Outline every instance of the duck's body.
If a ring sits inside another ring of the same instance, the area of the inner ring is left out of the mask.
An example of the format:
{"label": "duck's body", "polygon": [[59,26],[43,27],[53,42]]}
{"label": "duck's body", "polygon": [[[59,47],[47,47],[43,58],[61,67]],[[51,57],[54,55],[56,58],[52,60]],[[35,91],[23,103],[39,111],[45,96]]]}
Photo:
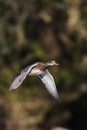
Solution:
{"label": "duck's body", "polygon": [[36,62],[38,63],[33,64],[31,69],[29,73],[29,75],[38,75],[42,73],[45,69],[47,66],[47,65],[41,62]]}
{"label": "duck's body", "polygon": [[40,62],[38,62],[32,65],[27,67],[21,71],[19,75],[15,78],[10,87],[9,90],[15,89],[19,87],[22,83],[24,79],[25,79],[27,75],[32,76],[33,75],[38,76],[45,85],[45,86],[52,95],[56,100],[59,100],[59,98],[56,87],[54,80],[52,76],[46,68],[49,66],[58,65],[54,60],[44,63]]}

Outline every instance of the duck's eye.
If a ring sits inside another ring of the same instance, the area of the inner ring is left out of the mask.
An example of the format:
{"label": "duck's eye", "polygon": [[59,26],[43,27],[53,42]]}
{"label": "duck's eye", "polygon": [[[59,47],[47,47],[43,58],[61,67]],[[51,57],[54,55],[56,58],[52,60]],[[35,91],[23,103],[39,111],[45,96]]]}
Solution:
{"label": "duck's eye", "polygon": [[54,60],[50,60],[49,63],[55,62],[54,61]]}

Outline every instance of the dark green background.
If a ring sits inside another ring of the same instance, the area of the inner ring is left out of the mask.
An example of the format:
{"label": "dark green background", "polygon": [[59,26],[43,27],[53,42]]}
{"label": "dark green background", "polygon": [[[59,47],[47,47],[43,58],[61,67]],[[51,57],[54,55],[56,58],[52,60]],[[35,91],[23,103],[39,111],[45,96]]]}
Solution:
{"label": "dark green background", "polygon": [[[33,0],[0,0],[0,129],[5,130],[19,129],[23,130],[27,129],[36,130],[49,130],[59,126],[71,129],[72,130],[87,130],[87,0]],[[45,62],[51,59],[55,59],[60,65],[59,67],[52,67],[48,69],[54,77],[61,100],[61,104],[57,104],[56,102],[47,91],[44,86],[41,82],[37,77],[27,77],[21,86],[16,91],[9,92],[9,87],[12,81],[20,70],[33,63],[37,61],[41,61]]]}

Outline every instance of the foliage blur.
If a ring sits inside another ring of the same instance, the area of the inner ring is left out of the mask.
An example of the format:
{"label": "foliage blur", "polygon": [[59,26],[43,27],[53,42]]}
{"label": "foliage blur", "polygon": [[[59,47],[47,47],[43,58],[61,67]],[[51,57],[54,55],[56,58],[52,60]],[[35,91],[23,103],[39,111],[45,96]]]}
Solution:
{"label": "foliage blur", "polygon": [[[73,130],[87,130],[87,68],[87,0],[41,0],[0,0],[0,128],[5,130],[6,129],[14,129],[18,128],[22,129],[26,126],[31,128],[31,130],[35,129],[36,130],[40,129],[41,130],[48,130],[56,126],[61,126],[69,128]],[[27,78],[21,86],[16,91],[9,92],[8,89],[12,81],[20,70],[33,63],[37,61],[41,61],[45,62],[51,59],[55,59],[60,65],[58,68],[56,67],[49,68],[49,70],[53,76],[55,80],[60,96],[61,100],[61,104],[57,104],[55,100],[48,93],[44,86],[41,82],[37,77],[31,77]]]}

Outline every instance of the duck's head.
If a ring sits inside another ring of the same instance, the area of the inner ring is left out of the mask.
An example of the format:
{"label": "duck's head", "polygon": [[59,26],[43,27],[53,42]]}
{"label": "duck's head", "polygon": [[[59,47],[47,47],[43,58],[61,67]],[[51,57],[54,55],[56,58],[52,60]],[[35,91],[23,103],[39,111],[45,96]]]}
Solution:
{"label": "duck's head", "polygon": [[47,62],[46,61],[47,66],[52,66],[57,65],[55,66],[59,65],[55,60],[51,60]]}

